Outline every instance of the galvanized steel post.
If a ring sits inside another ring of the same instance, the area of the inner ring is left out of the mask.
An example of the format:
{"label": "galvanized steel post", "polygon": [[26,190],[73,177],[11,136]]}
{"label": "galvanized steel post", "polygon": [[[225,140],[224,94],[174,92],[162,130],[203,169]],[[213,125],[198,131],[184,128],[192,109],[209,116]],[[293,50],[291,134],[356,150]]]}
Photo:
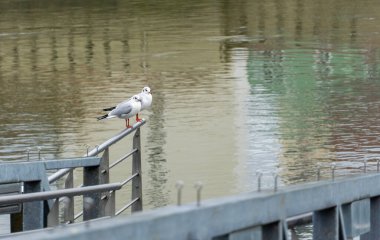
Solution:
{"label": "galvanized steel post", "polygon": [[[30,230],[40,229],[46,227],[47,215],[44,210],[44,201],[35,201],[31,202],[28,202],[23,204],[23,228],[22,226],[23,231]],[[29,182],[24,182],[24,193],[42,192],[43,191],[41,183],[41,181],[31,181]]]}
{"label": "galvanized steel post", "polygon": [[332,207],[334,208],[324,209],[326,210],[317,211],[313,213],[313,240],[333,240],[337,239],[338,233],[338,212],[336,207]]}
{"label": "galvanized steel post", "polygon": [[[74,197],[64,197],[63,205],[64,203],[63,218],[65,223],[73,223],[74,221]],[[65,180],[65,189],[73,188],[74,187],[73,178],[73,170],[70,170],[70,171]]]}
{"label": "galvanized steel post", "polygon": [[135,133],[133,139],[133,149],[137,149],[137,151],[133,154],[132,167],[132,175],[138,172],[137,176],[133,178],[132,183],[132,201],[138,198],[138,200],[132,205],[131,210],[132,212],[141,211],[142,209],[142,187],[141,166],[141,147],[140,132],[140,128],[138,128]]}
{"label": "galvanized steel post", "polygon": [[[99,184],[105,184],[109,183],[109,148],[106,148],[103,153],[100,164],[100,169]],[[109,200],[107,193],[102,193],[102,197],[100,203],[100,214],[101,216],[105,216],[107,211],[106,209],[107,205],[107,201]]]}
{"label": "galvanized steel post", "polygon": [[287,234],[287,228],[286,221],[279,221],[272,223],[262,226],[262,239],[269,240],[286,240],[288,239]]}
{"label": "galvanized steel post", "polygon": [[[97,192],[96,193],[92,193],[83,195],[83,221],[84,221],[100,217],[100,209],[99,205],[101,200],[101,193]],[[99,166],[95,166],[93,167],[86,167],[84,168],[83,179],[83,185],[86,186],[98,185],[99,183],[100,177],[100,168]]]}
{"label": "galvanized steel post", "polygon": [[368,233],[364,234],[361,236],[360,237],[361,240],[367,240],[380,239],[380,197],[378,196],[370,199],[370,230]]}

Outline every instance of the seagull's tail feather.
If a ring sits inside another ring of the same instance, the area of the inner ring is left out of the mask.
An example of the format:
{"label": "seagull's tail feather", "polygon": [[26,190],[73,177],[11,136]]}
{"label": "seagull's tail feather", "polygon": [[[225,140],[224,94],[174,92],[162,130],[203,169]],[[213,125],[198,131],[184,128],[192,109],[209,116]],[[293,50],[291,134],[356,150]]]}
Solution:
{"label": "seagull's tail feather", "polygon": [[108,114],[105,114],[105,115],[98,117],[97,116],[97,120],[99,120],[106,119],[108,116]]}
{"label": "seagull's tail feather", "polygon": [[103,111],[110,111],[116,108],[115,105],[114,107],[104,108]]}

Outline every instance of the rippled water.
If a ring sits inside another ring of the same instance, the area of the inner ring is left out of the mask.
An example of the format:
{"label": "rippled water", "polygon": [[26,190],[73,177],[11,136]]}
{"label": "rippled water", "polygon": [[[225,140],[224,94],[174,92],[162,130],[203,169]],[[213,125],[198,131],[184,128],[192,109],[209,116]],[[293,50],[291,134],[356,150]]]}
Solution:
{"label": "rippled water", "polygon": [[5,160],[25,159],[27,147],[31,147],[36,159],[36,146],[42,146],[43,157],[48,158],[82,156],[85,152],[84,144],[95,146],[122,129],[125,124],[120,120],[97,122],[95,117],[101,113],[100,109],[114,104],[140,91],[145,84],[152,88],[154,100],[152,111],[142,114],[148,121],[143,130],[144,203],[147,209],[175,203],[175,182],[180,179],[186,182],[185,201],[194,201],[196,195],[191,185],[199,180],[205,183],[203,198],[215,197],[256,190],[256,170],[265,172],[264,183],[267,188],[272,185],[272,172],[278,172],[282,185],[315,180],[317,164],[321,164],[327,177],[330,162],[337,162],[339,175],[358,172],[365,158],[369,160],[377,158],[380,151],[379,144],[380,87],[378,63],[380,40],[378,29],[380,18],[380,3],[374,0],[358,1],[255,1],[121,1],[0,1],[0,159]]}

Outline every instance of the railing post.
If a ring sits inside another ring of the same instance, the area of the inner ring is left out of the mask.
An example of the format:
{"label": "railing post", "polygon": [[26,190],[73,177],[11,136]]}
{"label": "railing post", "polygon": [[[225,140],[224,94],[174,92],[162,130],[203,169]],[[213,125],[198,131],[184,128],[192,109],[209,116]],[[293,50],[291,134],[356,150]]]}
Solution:
{"label": "railing post", "polygon": [[[65,197],[63,202],[64,208],[63,215],[64,223],[68,223],[66,222],[73,223],[74,221],[74,197]],[[73,174],[73,169],[71,169],[65,180],[65,189],[72,188],[74,187]]]}
{"label": "railing post", "polygon": [[[100,209],[101,193],[93,193],[89,194],[84,194],[83,197],[83,221],[85,221],[100,217]],[[98,185],[100,180],[100,166],[95,166],[93,167],[86,167],[84,168],[83,179],[83,185],[86,186]]]}
{"label": "railing post", "polygon": [[[103,153],[102,158],[100,164],[100,169],[99,184],[105,184],[109,183],[109,148],[106,148]],[[102,193],[102,197],[100,203],[100,216],[104,216],[108,215],[111,216],[115,214],[109,215],[112,211],[108,209],[106,209],[113,205],[108,204],[108,201],[110,201],[110,195],[107,191],[107,193]]]}
{"label": "railing post", "polygon": [[375,198],[371,198],[370,203],[370,232],[365,234],[361,236],[360,237],[361,240],[365,240],[380,239],[380,213],[379,215],[380,209],[380,197],[373,197]]}
{"label": "railing post", "polygon": [[[30,230],[45,228],[47,219],[44,213],[44,201],[35,201],[31,202],[28,202],[23,204],[23,231]],[[30,182],[24,182],[24,193],[26,193],[41,192],[42,190],[41,182],[39,181],[34,181]]]}
{"label": "railing post", "polygon": [[109,193],[107,193],[106,200],[105,212],[105,216],[115,216],[115,210],[116,196],[116,191],[112,191]]}
{"label": "railing post", "polygon": [[137,151],[133,154],[132,171],[132,175],[136,173],[138,173],[138,174],[132,181],[132,201],[137,198],[139,199],[132,205],[131,210],[132,212],[141,211],[142,209],[142,185],[141,164],[141,147],[140,132],[140,128],[138,128],[135,133],[133,139],[133,149],[137,149]]}
{"label": "railing post", "polygon": [[287,225],[285,220],[281,220],[283,221],[278,221],[273,223],[267,224],[262,227],[262,239],[265,240],[286,240],[288,239],[287,232]]}
{"label": "railing post", "polygon": [[339,239],[347,240],[346,236],[344,220],[342,211],[341,206],[337,206],[331,208],[320,210],[313,213],[313,240],[341,240]]}

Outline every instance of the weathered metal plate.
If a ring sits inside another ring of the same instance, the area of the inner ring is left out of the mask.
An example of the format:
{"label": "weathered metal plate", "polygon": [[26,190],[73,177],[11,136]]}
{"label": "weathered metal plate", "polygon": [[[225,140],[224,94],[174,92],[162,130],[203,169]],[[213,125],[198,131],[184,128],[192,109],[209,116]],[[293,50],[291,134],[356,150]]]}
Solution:
{"label": "weathered metal plate", "polygon": [[345,227],[346,233],[348,238],[351,238],[359,236],[370,231],[370,199],[369,198],[360,200],[347,204],[343,205],[342,208]]}
{"label": "weathered metal plate", "polygon": [[[11,195],[20,194],[21,192],[21,183],[8,183],[6,184],[1,184],[0,187],[0,196],[4,196]],[[8,204],[4,205],[0,205],[0,214],[10,214],[17,213],[21,212],[22,207],[21,204]]]}

